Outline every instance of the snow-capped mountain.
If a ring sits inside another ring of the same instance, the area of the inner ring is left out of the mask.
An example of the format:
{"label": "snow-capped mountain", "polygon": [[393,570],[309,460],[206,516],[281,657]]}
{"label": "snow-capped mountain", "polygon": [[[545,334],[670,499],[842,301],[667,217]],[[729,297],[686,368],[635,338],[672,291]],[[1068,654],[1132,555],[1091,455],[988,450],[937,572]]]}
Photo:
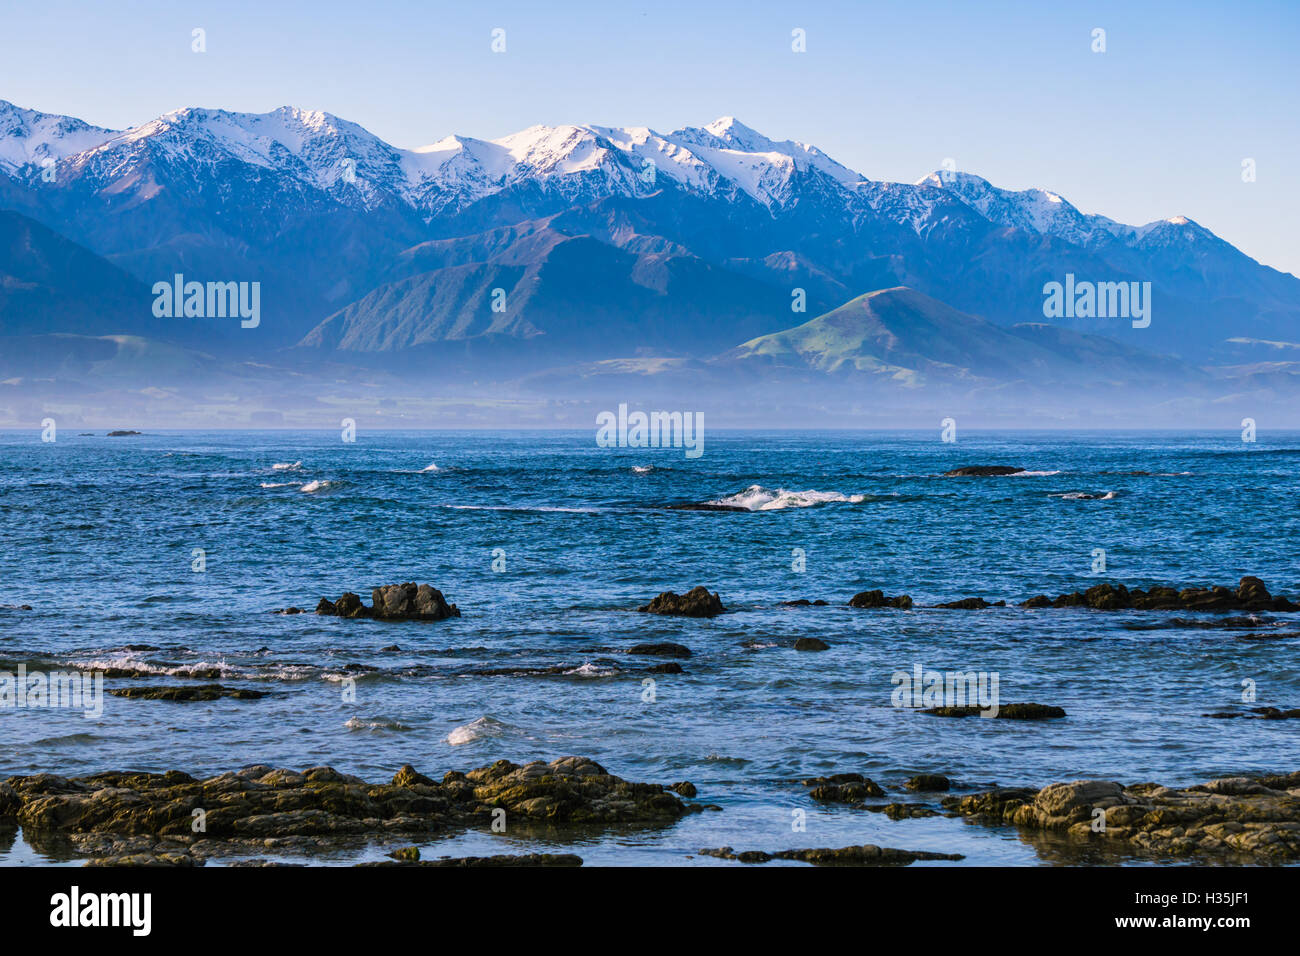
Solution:
{"label": "snow-capped mountain", "polygon": [[58,161],[96,147],[116,135],[114,131],[93,126],[77,119],[20,108],[0,99],[0,172],[13,174],[26,165],[41,168],[46,159]]}
{"label": "snow-capped mountain", "polygon": [[[261,280],[267,316],[261,334],[284,346],[298,341],[329,317],[344,316],[312,340],[362,344],[375,349],[480,334],[632,350],[693,338],[709,348],[789,327],[791,289],[803,289],[812,315],[876,289],[907,285],[959,309],[1005,325],[1042,320],[1042,285],[1070,273],[1100,281],[1151,281],[1158,316],[1141,340],[1144,346],[1206,356],[1229,336],[1286,341],[1300,313],[1300,280],[1264,267],[1181,215],[1136,227],[1082,212],[1053,191],[1005,191],[972,174],[939,171],[913,183],[874,182],[807,144],[770,139],[732,117],[663,133],[644,127],[536,126],[490,141],[456,134],[419,148],[400,148],[331,113],[285,107],[263,114],[184,108],[122,132],[0,103],[0,205],[36,220],[148,283],[181,272]],[[495,288],[532,313],[484,322],[477,312]],[[1096,320],[1075,327],[1122,337],[1133,334],[1127,323]],[[594,269],[614,270],[591,284]]]}

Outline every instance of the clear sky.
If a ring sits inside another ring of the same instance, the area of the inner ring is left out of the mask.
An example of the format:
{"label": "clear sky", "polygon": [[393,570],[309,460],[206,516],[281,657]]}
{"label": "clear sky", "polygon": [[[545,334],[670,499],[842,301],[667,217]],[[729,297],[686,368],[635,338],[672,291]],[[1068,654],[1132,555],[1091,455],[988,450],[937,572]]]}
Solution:
{"label": "clear sky", "polygon": [[[542,0],[448,3],[407,0],[113,0],[7,2],[0,13],[0,99],[113,127],[132,126],[184,105],[262,112],[287,104],[335,112],[399,146],[424,145],[453,132],[490,139],[537,123],[587,123],[669,130],[731,114],[772,138],[807,141],[873,179],[914,181],[952,157],[957,166],[1007,188],[1038,186],[1058,192],[1081,209],[1132,223],[1186,214],[1266,264],[1300,275],[1300,179],[1300,0],[1072,2],[928,2],[722,2]],[[191,52],[191,30],[205,29],[207,52]],[[506,52],[491,52],[491,30],[505,28]],[[792,52],[791,30],[806,30],[806,53]],[[1094,28],[1106,30],[1106,52],[1092,52]],[[1255,159],[1256,182],[1242,182],[1242,161]]]}

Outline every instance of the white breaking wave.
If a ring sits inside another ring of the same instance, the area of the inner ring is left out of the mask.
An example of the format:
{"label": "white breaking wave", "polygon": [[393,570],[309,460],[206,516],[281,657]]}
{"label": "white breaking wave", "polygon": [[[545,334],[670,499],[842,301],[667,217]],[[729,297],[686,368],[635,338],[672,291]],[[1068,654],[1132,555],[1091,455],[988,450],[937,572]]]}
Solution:
{"label": "white breaking wave", "polygon": [[634,473],[641,474],[648,473],[654,470],[654,466],[648,465],[644,466],[633,466],[631,470]]}
{"label": "white breaking wave", "polygon": [[1081,492],[1062,493],[1049,495],[1049,497],[1060,498],[1064,500],[1113,500],[1119,497],[1118,493],[1113,491],[1109,491],[1103,494],[1097,494]]}
{"label": "white breaking wave", "polygon": [[1053,476],[1062,473],[1058,470],[1035,471],[1025,470],[1013,474],[1007,477],[1030,477]]}
{"label": "white breaking wave", "polygon": [[303,484],[302,482],[260,482],[260,487],[264,489],[269,489],[286,487],[299,486]]}
{"label": "white breaking wave", "polygon": [[422,468],[420,473],[426,473],[437,472],[440,470],[437,464],[432,462],[423,469]]}
{"label": "white breaking wave", "polygon": [[452,730],[445,739],[451,746],[459,746],[469,744],[482,739],[501,736],[511,729],[507,724],[485,715]]}
{"label": "white breaking wave", "polygon": [[316,493],[327,489],[333,485],[333,482],[326,480],[314,480],[303,485],[299,490],[305,493]]}
{"label": "white breaking wave", "polygon": [[278,471],[293,471],[300,470],[302,466],[301,460],[290,463],[276,463],[272,465],[272,469]]}
{"label": "white breaking wave", "polygon": [[605,677],[617,675],[620,671],[616,667],[606,666],[600,666],[587,662],[580,666],[563,672],[565,676],[590,677]]}
{"label": "white breaking wave", "polygon": [[709,502],[709,504],[744,508],[751,511],[762,511],[809,507],[827,503],[860,503],[866,500],[866,494],[845,495],[837,492],[826,492],[813,490],[803,491],[791,491],[784,489],[771,490],[759,485],[752,485],[745,490],[724,498]]}

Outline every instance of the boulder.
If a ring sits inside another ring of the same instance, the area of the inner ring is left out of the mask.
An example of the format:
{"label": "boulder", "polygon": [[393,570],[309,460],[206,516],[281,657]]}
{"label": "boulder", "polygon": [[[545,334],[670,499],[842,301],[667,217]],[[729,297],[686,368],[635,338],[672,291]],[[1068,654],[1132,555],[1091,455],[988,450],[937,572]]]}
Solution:
{"label": "boulder", "polygon": [[347,591],[335,602],[322,597],[316,608],[315,614],[350,618],[370,618],[386,621],[434,621],[461,616],[457,605],[446,602],[443,593],[430,585],[408,582],[374,588],[372,592],[372,607],[365,606],[357,594]]}
{"label": "boulder", "polygon": [[693,617],[711,617],[724,613],[725,609],[717,593],[710,593],[704,586],[697,586],[681,596],[671,591],[663,592],[646,604],[636,609],[641,612],[665,615]]}
{"label": "boulder", "polygon": [[907,595],[887,597],[879,589],[860,592],[852,597],[848,603],[850,607],[871,609],[884,608],[910,609],[913,605],[911,597]]}
{"label": "boulder", "polygon": [[1024,467],[995,465],[978,465],[974,466],[964,466],[944,473],[944,477],[979,477],[1002,476],[1018,474],[1025,472]]}

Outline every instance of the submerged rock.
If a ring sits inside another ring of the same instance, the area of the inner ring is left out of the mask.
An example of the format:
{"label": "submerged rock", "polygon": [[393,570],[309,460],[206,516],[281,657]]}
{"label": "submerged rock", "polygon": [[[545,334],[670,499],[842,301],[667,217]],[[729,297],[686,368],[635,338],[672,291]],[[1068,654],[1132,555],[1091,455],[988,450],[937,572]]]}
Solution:
{"label": "submerged rock", "polygon": [[630,655],[664,656],[678,658],[689,658],[692,653],[689,648],[679,644],[668,642],[661,642],[657,643],[643,643],[635,645],[626,652]]}
{"label": "submerged rock", "polygon": [[232,688],[217,684],[184,686],[151,686],[108,689],[108,693],[114,696],[133,699],[160,700],[179,702],[212,701],[224,698],[243,700],[255,700],[266,696],[265,692],[238,688]]}
{"label": "submerged rock", "polygon": [[848,603],[850,607],[871,609],[880,608],[887,608],[910,609],[913,605],[911,597],[907,595],[891,597],[884,596],[882,590],[873,590],[860,592],[852,597]]}
{"label": "submerged rock", "polygon": [[1242,578],[1235,590],[1222,585],[1203,588],[1190,587],[1179,589],[1163,586],[1152,587],[1148,590],[1130,589],[1123,585],[1098,584],[1085,591],[1060,595],[1054,599],[1044,595],[1035,596],[1019,605],[1024,608],[1061,607],[1084,607],[1100,610],[1132,609],[1137,610],[1246,611],[1268,611],[1289,612],[1300,611],[1299,607],[1283,596],[1273,597],[1259,578],[1248,576]]}
{"label": "submerged rock", "polygon": [[1300,708],[1285,709],[1269,706],[1250,708],[1250,711],[1229,711],[1217,712],[1201,715],[1206,717],[1224,719],[1230,719],[1234,718],[1274,720],[1281,719],[1300,719]]}
{"label": "submerged rock", "polygon": [[943,806],[954,814],[993,824],[1011,823],[1029,830],[1065,831],[1073,838],[1141,854],[1208,859],[1243,856],[1263,861],[1300,860],[1300,774],[1257,778],[1223,778],[1180,790],[1148,782],[1127,787],[1113,781],[1087,780],[1053,784],[1039,790],[1011,789],[944,799]]}
{"label": "submerged rock", "polygon": [[1001,476],[1019,474],[1025,471],[1024,467],[996,465],[977,465],[973,466],[964,466],[944,473],[944,477],[978,477]]}
{"label": "submerged rock", "polygon": [[114,430],[107,433],[107,437],[118,437],[137,436],[142,434],[141,432],[134,430]]}
{"label": "submerged rock", "polygon": [[824,651],[829,650],[830,645],[816,638],[804,637],[796,640],[794,646],[795,651]]}
{"label": "submerged rock", "polygon": [[991,607],[1006,607],[1006,601],[1000,601],[993,603],[988,602],[980,597],[970,597],[955,601],[934,605],[935,608],[946,609],[983,609]]}
{"label": "submerged rock", "polygon": [[347,591],[336,601],[332,602],[325,598],[320,599],[315,614],[350,618],[369,618],[386,621],[408,621],[412,620],[433,621],[462,616],[457,606],[446,601],[442,592],[430,585],[409,582],[373,588],[371,607],[365,606],[357,594]]}
{"label": "submerged rock", "polygon": [[636,609],[641,612],[678,616],[697,617],[711,617],[724,613],[725,609],[717,593],[710,593],[704,586],[697,586],[681,596],[671,591],[663,592],[646,604]]}
{"label": "submerged rock", "polygon": [[[414,866],[423,867],[466,867],[485,868],[508,867],[578,867],[583,865],[582,857],[572,854],[537,853],[514,855],[505,854],[482,857],[452,857],[423,860],[419,858],[417,849],[415,858],[398,857],[393,860],[359,864],[368,867]],[[416,850],[412,847],[407,849]]]}
{"label": "submerged rock", "polygon": [[938,774],[919,774],[908,779],[904,785],[907,789],[917,791],[946,791],[951,788],[952,782],[948,777]]}
{"label": "submerged rock", "polygon": [[[996,714],[987,719],[1032,720],[1056,719],[1067,717],[1066,710],[1056,706],[1033,703],[1013,703],[999,706]],[[984,709],[978,706],[968,706],[951,706],[923,709],[919,712],[927,715],[952,718],[962,718],[983,715]]]}
{"label": "submerged rock", "polygon": [[747,863],[765,863],[774,859],[795,860],[816,865],[882,866],[896,866],[907,865],[919,860],[947,860],[954,861],[964,859],[963,854],[948,854],[926,851],[913,851],[881,847],[874,845],[862,845],[834,849],[826,848],[786,850],[773,852],[757,851],[736,852],[730,847],[699,850],[701,855]]}

